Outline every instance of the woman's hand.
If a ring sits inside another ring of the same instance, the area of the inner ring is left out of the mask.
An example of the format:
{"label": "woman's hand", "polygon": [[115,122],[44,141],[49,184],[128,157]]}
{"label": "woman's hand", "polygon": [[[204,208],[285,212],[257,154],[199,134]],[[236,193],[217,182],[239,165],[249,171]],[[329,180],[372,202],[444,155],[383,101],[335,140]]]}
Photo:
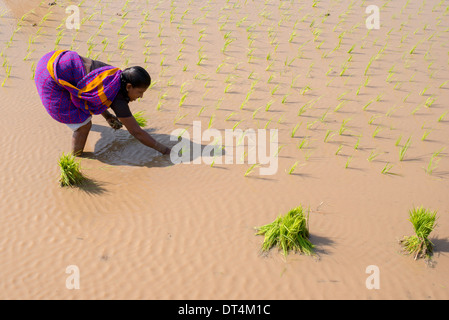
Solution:
{"label": "woman's hand", "polygon": [[171,151],[171,148],[167,147],[165,147],[165,151],[161,154],[166,155],[170,155]]}
{"label": "woman's hand", "polygon": [[158,151],[159,152],[164,155],[169,155],[171,152],[171,148],[165,146],[157,141],[147,132],[141,128],[138,124],[136,120],[133,116],[128,117],[120,117],[120,122],[124,125],[131,135],[132,135],[137,139],[143,144]]}
{"label": "woman's hand", "polygon": [[110,115],[106,120],[111,127],[115,130],[121,129],[123,125],[116,116],[112,115]]}
{"label": "woman's hand", "polygon": [[106,110],[101,114],[112,128],[116,130],[120,129],[123,125],[119,119],[115,116]]}

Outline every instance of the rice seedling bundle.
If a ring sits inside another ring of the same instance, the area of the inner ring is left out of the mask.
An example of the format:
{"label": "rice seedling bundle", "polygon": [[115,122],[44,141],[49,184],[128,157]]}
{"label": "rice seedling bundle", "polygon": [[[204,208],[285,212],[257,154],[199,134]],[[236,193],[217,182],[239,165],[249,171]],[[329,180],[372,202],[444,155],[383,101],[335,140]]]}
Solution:
{"label": "rice seedling bundle", "polygon": [[272,247],[276,246],[283,251],[285,257],[289,251],[293,251],[303,253],[307,255],[312,255],[314,252],[314,246],[309,239],[309,227],[308,229],[309,212],[304,212],[306,211],[300,206],[293,209],[283,216],[279,216],[275,221],[269,224],[256,228],[256,235],[263,235],[265,236],[261,251],[269,251]]}
{"label": "rice seedling bundle", "polygon": [[145,113],[142,111],[140,111],[133,114],[133,115],[137,122],[140,127],[145,127],[147,123],[147,119],[143,114]]}
{"label": "rice seedling bundle", "polygon": [[436,211],[431,211],[422,207],[412,209],[409,211],[409,220],[412,224],[416,235],[409,236],[405,236],[400,242],[403,247],[405,253],[410,255],[413,254],[415,260],[419,258],[430,258],[433,251],[433,244],[428,238],[430,234],[436,226]]}
{"label": "rice seedling bundle", "polygon": [[76,159],[74,155],[70,153],[66,154],[63,153],[58,162],[60,169],[60,177],[59,182],[62,187],[66,186],[70,186],[70,187],[74,186],[79,185],[86,179],[83,175],[80,170],[80,163],[76,161]]}

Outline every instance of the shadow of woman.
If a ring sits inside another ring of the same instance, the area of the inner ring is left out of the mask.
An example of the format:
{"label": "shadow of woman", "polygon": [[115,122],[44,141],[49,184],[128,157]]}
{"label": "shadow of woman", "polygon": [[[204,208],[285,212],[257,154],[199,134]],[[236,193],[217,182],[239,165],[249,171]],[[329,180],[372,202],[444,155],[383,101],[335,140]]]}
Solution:
{"label": "shadow of woman", "polygon": [[[166,167],[175,165],[172,161],[172,157],[168,155],[163,155],[157,151],[144,145],[135,138],[126,130],[115,130],[109,127],[95,124],[93,124],[91,131],[100,133],[100,138],[96,143],[93,152],[86,152],[82,155],[87,158],[94,159],[113,166],[136,166],[152,168],[155,167]],[[163,144],[172,147],[178,143],[182,139],[171,135],[153,133],[155,129],[149,128],[144,130],[149,133],[154,139]],[[190,158],[184,154],[183,161],[192,161],[200,157],[204,157],[203,151],[206,145],[198,145],[190,140],[186,149],[190,149]],[[201,152],[194,153],[193,150],[201,150]],[[205,156],[213,156],[212,154],[208,155]]]}

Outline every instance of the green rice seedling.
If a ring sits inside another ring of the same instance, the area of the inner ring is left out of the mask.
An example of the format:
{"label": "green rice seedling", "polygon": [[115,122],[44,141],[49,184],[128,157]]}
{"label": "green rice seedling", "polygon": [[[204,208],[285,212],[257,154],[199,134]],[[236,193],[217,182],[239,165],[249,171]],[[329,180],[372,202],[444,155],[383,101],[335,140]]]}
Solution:
{"label": "green rice seedling", "polygon": [[438,151],[432,154],[431,158],[427,167],[425,170],[427,174],[431,175],[436,168],[440,160],[441,160],[439,156],[440,156],[441,152],[446,148],[443,148]]}
{"label": "green rice seedling", "polygon": [[242,120],[241,120],[236,123],[234,125],[232,129],[234,132],[235,130],[240,123],[244,121]]}
{"label": "green rice seedling", "polygon": [[410,55],[414,54],[417,48],[418,44],[417,44],[411,48],[409,52]]}
{"label": "green rice seedling", "polygon": [[350,158],[349,156],[345,165],[345,169],[347,169],[349,167],[350,163],[352,160],[353,156],[350,156]]}
{"label": "green rice seedling", "polygon": [[162,108],[163,103],[164,103],[162,99],[160,100],[159,100],[157,105],[156,108],[157,111],[160,111]]}
{"label": "green rice seedling", "polygon": [[368,87],[367,86],[369,83],[370,78],[371,77],[367,76],[363,85],[364,87]]}
{"label": "green rice seedling", "polygon": [[404,104],[405,103],[411,94],[412,93],[408,93],[403,99]]}
{"label": "green rice seedling", "polygon": [[369,70],[369,69],[376,58],[374,57],[372,58],[371,58],[365,70],[364,75],[366,76]]}
{"label": "green rice seedling", "polygon": [[233,83],[230,83],[225,87],[224,92],[225,94],[229,92],[231,90]]}
{"label": "green rice seedling", "polygon": [[393,165],[390,165],[388,162],[384,167],[381,172],[383,174],[390,174],[390,170],[392,169]]}
{"label": "green rice seedling", "polygon": [[397,82],[394,87],[394,90],[398,90],[401,89],[403,83],[401,82]]}
{"label": "green rice seedling", "polygon": [[291,138],[295,138],[294,137],[297,131],[302,123],[303,122],[299,123],[292,129],[291,136]]}
{"label": "green rice seedling", "polygon": [[260,227],[254,228],[257,230],[256,235],[264,235],[264,240],[261,251],[268,252],[272,247],[277,246],[281,249],[285,258],[290,251],[302,253],[306,255],[314,255],[314,246],[309,239],[309,228],[308,224],[309,218],[309,211],[304,210],[301,206],[296,207],[283,216],[279,216],[274,222]]}
{"label": "green rice seedling", "polygon": [[355,147],[354,145],[354,150],[358,150],[360,143],[361,139],[361,135],[356,142]]}
{"label": "green rice seedling", "polygon": [[173,120],[173,124],[176,124],[177,123],[187,116],[187,114],[183,115],[179,115],[179,112],[175,117],[174,122]]}
{"label": "green rice seedling", "polygon": [[145,127],[147,124],[148,119],[144,116],[144,112],[142,111],[140,111],[133,114],[133,115],[137,122],[140,127]]}
{"label": "green rice seedling", "polygon": [[216,69],[216,73],[219,73],[223,66],[225,66],[226,63],[224,62],[219,65],[218,66]]}
{"label": "green rice seedling", "polygon": [[129,36],[130,35],[125,35],[127,36],[121,37],[118,41],[118,48],[120,49],[124,49],[125,47],[125,42]]}
{"label": "green rice seedling", "polygon": [[309,140],[306,138],[305,138],[301,140],[298,145],[298,149],[301,150],[306,147],[308,146]]}
{"label": "green rice seedling", "polygon": [[37,62],[33,61],[31,67],[32,77],[31,75],[31,80],[34,80],[35,76],[36,67],[36,63]]}
{"label": "green rice seedling", "polygon": [[246,177],[251,174],[254,170],[255,168],[260,166],[261,165],[257,163],[252,165],[251,165],[249,169],[245,172],[244,177]]}
{"label": "green rice seedling", "polygon": [[299,163],[299,161],[296,161],[293,165],[289,170],[288,173],[289,175],[293,174],[297,167]]}
{"label": "green rice seedling", "polygon": [[446,116],[448,113],[448,111],[444,112],[438,119],[438,123],[439,122],[443,121]]}
{"label": "green rice seedling", "polygon": [[338,133],[340,134],[338,135],[342,135],[347,129],[347,123],[353,119],[349,118],[348,119],[344,119],[342,122],[341,126]]}
{"label": "green rice seedling", "polygon": [[372,117],[371,115],[369,122],[368,120],[368,124],[372,125],[375,120],[379,118],[381,118],[381,116],[377,115],[373,115]]}
{"label": "green rice seedling", "polygon": [[428,108],[430,108],[436,100],[435,98],[431,97],[430,97],[426,100],[425,105]]}
{"label": "green rice seedling", "polygon": [[232,39],[228,39],[226,40],[224,45],[221,50],[223,54],[224,53],[225,53],[228,47],[234,40],[235,39],[230,38]]}
{"label": "green rice seedling", "polygon": [[433,131],[431,130],[426,130],[423,135],[421,139],[423,141],[425,141],[430,133]]}
{"label": "green rice seedling", "polygon": [[7,79],[10,78],[11,72],[11,65],[7,65],[6,70],[5,68],[6,76]]}
{"label": "green rice seedling", "polygon": [[375,138],[383,129],[380,127],[378,125],[373,133],[372,137]]}
{"label": "green rice seedling", "polygon": [[271,122],[272,122],[272,118],[268,120],[264,127],[264,129],[267,129]]}
{"label": "green rice seedling", "polygon": [[425,94],[429,88],[427,85],[420,93],[420,96],[426,95]]}
{"label": "green rice seedling", "polygon": [[327,130],[324,140],[325,143],[327,143],[329,139],[333,137],[336,134],[331,132],[333,131],[331,130]]}
{"label": "green rice seedling", "polygon": [[214,114],[212,115],[211,116],[209,120],[208,127],[209,130],[211,128],[215,118],[215,114]]}
{"label": "green rice seedling", "polygon": [[449,80],[446,81],[439,86],[440,89],[444,87],[448,82],[449,84]]}
{"label": "green rice seedling", "polygon": [[420,110],[421,106],[419,105],[410,113],[413,115],[415,115],[416,112]]}
{"label": "green rice seedling", "polygon": [[304,104],[299,110],[298,112],[298,116],[300,116],[306,112],[307,110],[308,108],[309,110],[309,106],[308,104]]}
{"label": "green rice seedling", "polygon": [[283,123],[284,115],[283,115],[278,119],[277,123],[279,124],[282,124]]}
{"label": "green rice seedling", "polygon": [[337,97],[337,100],[340,100],[351,91],[349,90],[343,93]]}
{"label": "green rice seedling", "polygon": [[345,100],[341,102],[336,106],[336,109],[335,107],[334,112],[338,112],[346,102],[346,100]]}
{"label": "green rice seedling", "polygon": [[230,115],[226,117],[225,121],[227,121],[233,116],[237,113],[234,112],[230,112],[232,113]]}
{"label": "green rice seedling", "polygon": [[301,75],[297,75],[297,76],[293,78],[291,82],[291,86],[289,86],[293,89],[295,86],[297,80],[300,76]]}
{"label": "green rice seedling", "polygon": [[405,253],[409,255],[414,255],[414,259],[423,258],[430,259],[433,252],[434,245],[428,238],[430,234],[436,226],[437,212],[426,209],[422,207],[414,208],[409,211],[409,220],[412,224],[414,229],[415,235],[402,237],[404,238],[400,240],[400,244],[401,244]]}
{"label": "green rice seedling", "polygon": [[76,161],[76,158],[72,153],[66,154],[63,153],[58,162],[60,169],[60,176],[59,180],[61,187],[69,186],[70,187],[81,185],[86,179],[81,172],[80,167],[80,162]]}
{"label": "green rice seedling", "polygon": [[301,95],[305,95],[307,92],[312,90],[312,89],[311,87],[307,85],[308,86],[306,86],[302,89],[300,93]]}
{"label": "green rice seedling", "polygon": [[277,150],[274,156],[277,157],[278,157],[278,156],[280,152],[285,146],[286,145],[280,145]]}
{"label": "green rice seedling", "polygon": [[260,107],[254,111],[252,115],[252,119],[254,119],[257,113],[259,112],[262,107]]}
{"label": "green rice seedling", "polygon": [[396,141],[395,144],[395,146],[399,146],[400,143],[402,139],[402,135],[400,135]]}
{"label": "green rice seedling", "polygon": [[356,45],[354,44],[348,51],[349,54],[351,54],[353,50],[354,50]]}
{"label": "green rice seedling", "polygon": [[329,111],[329,109],[325,111],[322,115],[319,120],[324,123]]}
{"label": "green rice seedling", "polygon": [[371,100],[363,107],[363,111],[366,111],[369,106],[374,102],[374,98],[373,100]]}
{"label": "green rice seedling", "polygon": [[244,107],[248,102],[252,93],[254,92],[254,90],[250,90],[247,94],[244,101],[243,102],[240,108],[241,109],[245,108]]}
{"label": "green rice seedling", "polygon": [[425,168],[426,173],[429,175],[431,175],[436,168],[438,163],[440,159],[436,158],[432,155],[432,156],[428,164],[427,168]]}
{"label": "green rice seedling", "polygon": [[342,149],[343,147],[343,145],[339,145],[339,146],[335,154],[336,155],[338,155]]}
{"label": "green rice seedling", "polygon": [[371,162],[377,157],[381,154],[379,153],[374,152],[376,151],[372,151],[369,157],[368,156],[368,161]]}
{"label": "green rice seedling", "polygon": [[403,161],[404,158],[406,153],[409,148],[411,144],[411,136],[407,141],[404,146],[400,148],[399,159],[401,161]]}
{"label": "green rice seedling", "polygon": [[274,61],[270,63],[265,70],[266,71],[270,71],[273,65],[274,65]]}
{"label": "green rice seedling", "polygon": [[313,151],[311,151],[307,152],[304,156],[306,161],[308,161],[311,156],[313,153]]}
{"label": "green rice seedling", "polygon": [[265,108],[266,113],[267,112],[269,111],[271,107],[274,102],[274,100],[270,100],[267,104]]}
{"label": "green rice seedling", "polygon": [[206,59],[207,56],[201,53],[199,53],[199,57],[198,60],[197,65],[200,66],[203,60]]}

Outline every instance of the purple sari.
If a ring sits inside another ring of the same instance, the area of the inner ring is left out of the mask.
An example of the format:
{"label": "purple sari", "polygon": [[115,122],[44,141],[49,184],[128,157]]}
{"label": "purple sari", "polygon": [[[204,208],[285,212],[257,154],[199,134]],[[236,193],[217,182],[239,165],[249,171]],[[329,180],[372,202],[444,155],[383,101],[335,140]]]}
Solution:
{"label": "purple sari", "polygon": [[45,108],[52,118],[60,122],[70,124],[83,122],[93,115],[101,114],[108,109],[119,91],[121,83],[120,78],[122,71],[118,68],[107,66],[96,69],[87,74],[82,60],[78,54],[73,51],[60,50],[50,52],[46,54],[39,60],[36,70],[35,82],[38,93]]}

